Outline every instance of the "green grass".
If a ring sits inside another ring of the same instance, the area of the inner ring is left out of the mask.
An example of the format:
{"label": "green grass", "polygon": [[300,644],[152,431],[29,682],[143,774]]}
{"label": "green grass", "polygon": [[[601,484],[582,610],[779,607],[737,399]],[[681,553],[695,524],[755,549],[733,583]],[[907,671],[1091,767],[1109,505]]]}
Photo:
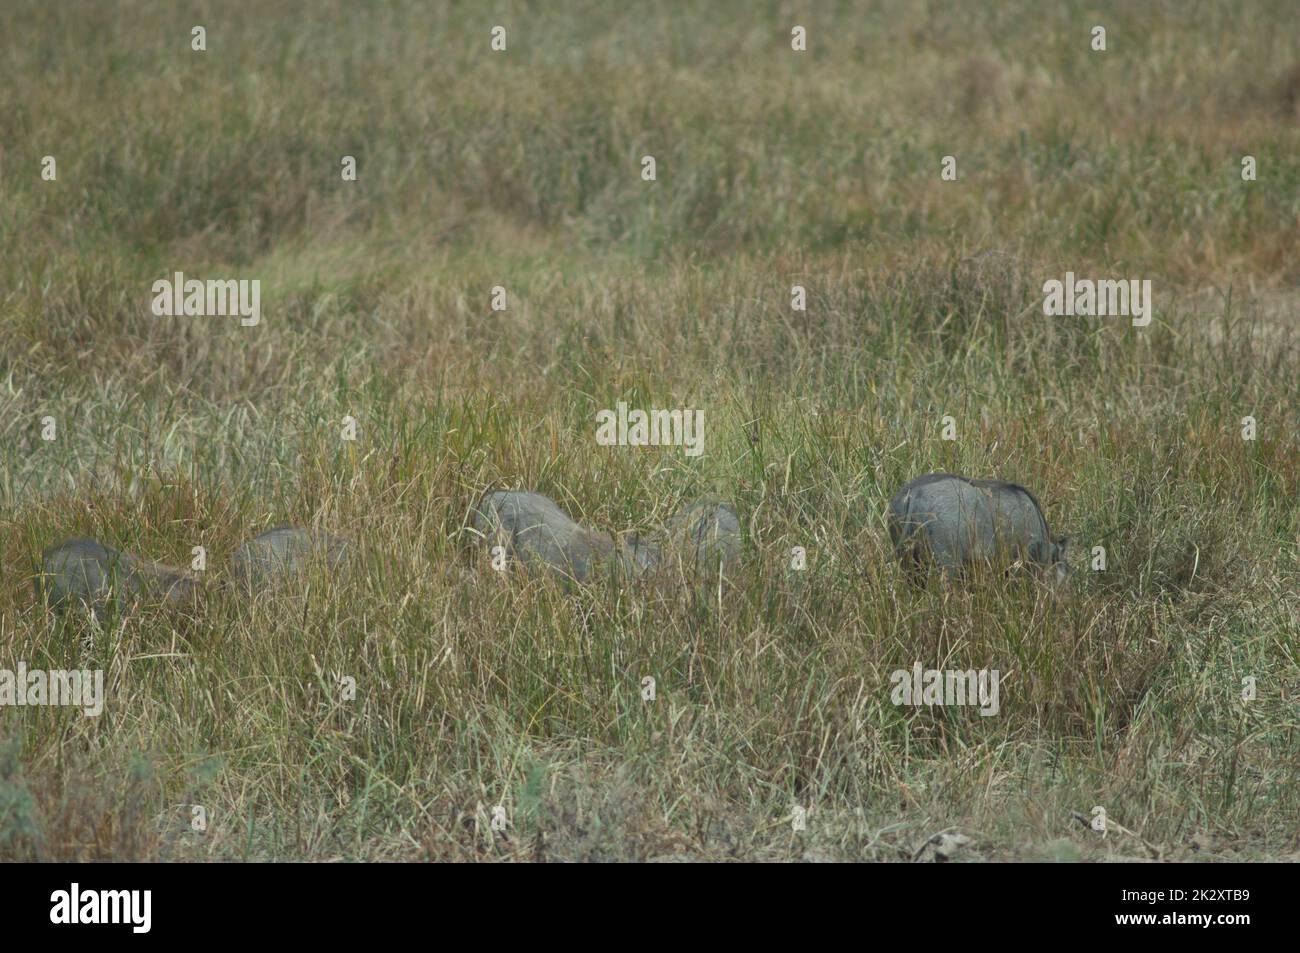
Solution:
{"label": "green grass", "polygon": [[[0,667],[104,668],[108,700],[100,719],[60,708],[0,708],[0,859],[639,859],[678,854],[711,858],[908,860],[930,833],[956,827],[975,838],[975,859],[1294,857],[1300,849],[1300,481],[1297,223],[1300,219],[1300,43],[1287,2],[1159,4],[828,3],[790,23],[783,4],[681,3],[619,12],[609,4],[223,3],[172,13],[141,3],[21,3],[0,12]],[[733,501],[746,531],[742,572],[726,589],[563,588],[536,577],[501,579],[461,531],[480,494],[501,485],[545,492],[590,527],[645,530],[706,491]],[[890,553],[882,514],[896,487],[930,469],[1024,482],[1075,548],[1072,583],[1057,597],[1020,585],[909,590]],[[202,612],[58,617],[33,601],[32,576],[42,548],[79,534],[176,566],[204,544],[213,570]],[[252,533],[279,523],[316,523],[361,542],[359,571],[250,606],[218,585],[226,556]],[[152,316],[150,284],[172,273],[261,279],[263,322]],[[595,412],[617,403],[702,409],[706,453],[596,446]],[[889,672],[923,666],[1003,671],[1001,714],[892,706]],[[1155,320],[1043,317],[1041,283],[1065,274],[1153,280]],[[1074,819],[1098,805],[1128,831],[1101,838]],[[1092,24],[1108,25],[1110,52],[1088,51]],[[809,27],[809,52],[789,51],[793,22]],[[508,26],[508,52],[487,52],[493,24]],[[188,831],[191,804],[207,808],[207,833]],[[813,808],[805,833],[790,830],[793,805]],[[194,23],[208,27],[208,52],[188,50]],[[790,285],[808,288],[808,312],[790,311]],[[340,181],[340,157],[357,156],[359,181]],[[940,158],[957,156],[958,182],[939,181]],[[1240,181],[1242,155],[1258,157],[1258,181]],[[492,286],[508,288],[509,311],[489,310]],[[344,414],[358,419],[356,444],[338,439]],[[504,837],[489,830],[498,803],[512,821]],[[807,571],[789,571],[791,546],[808,549]],[[1088,572],[1088,551],[1101,544],[1108,570]],[[640,180],[643,154],[657,157],[658,181]],[[1242,677],[1258,679],[1258,700],[1240,701]],[[340,676],[357,679],[356,701],[339,698]],[[39,178],[45,154],[57,157],[57,181]],[[957,419],[958,440],[939,439],[944,415]],[[57,419],[58,440],[40,439],[43,416]]]}

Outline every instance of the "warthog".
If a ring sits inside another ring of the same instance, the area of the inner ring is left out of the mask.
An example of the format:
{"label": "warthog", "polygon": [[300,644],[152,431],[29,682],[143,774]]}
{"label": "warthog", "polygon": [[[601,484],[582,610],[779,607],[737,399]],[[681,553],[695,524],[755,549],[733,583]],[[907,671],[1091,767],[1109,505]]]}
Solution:
{"label": "warthog", "polygon": [[704,497],[685,506],[665,523],[663,538],[663,552],[679,554],[686,566],[715,572],[720,568],[725,575],[734,572],[739,563],[741,533],[738,516],[730,506],[715,497]]}
{"label": "warthog", "polygon": [[544,495],[523,491],[495,491],[487,494],[472,515],[472,527],[486,542],[489,547],[501,546],[524,564],[544,567],[564,578],[585,583],[603,569],[613,567],[634,575],[654,562],[656,556],[651,550],[638,544],[630,546],[608,534],[589,530],[574,521],[552,500]]}
{"label": "warthog", "polygon": [[298,527],[278,527],[263,532],[241,545],[231,557],[230,569],[236,583],[248,590],[275,584],[317,562],[332,571],[339,571],[351,553],[351,545],[346,539],[324,532]]}
{"label": "warthog", "polygon": [[472,515],[472,528],[490,547],[501,546],[524,564],[544,567],[566,579],[584,582],[610,568],[630,578],[641,577],[669,567],[674,557],[688,568],[733,570],[738,561],[740,540],[739,520],[729,507],[713,498],[699,499],[681,510],[647,541],[630,535],[626,539],[587,529],[569,517],[553,500],[540,494],[523,491],[495,491],[487,494]]}
{"label": "warthog", "polygon": [[1053,539],[1039,503],[1028,489],[1015,484],[934,473],[910,481],[890,500],[888,518],[890,535],[897,554],[914,579],[932,563],[948,575],[954,575],[974,565],[1006,565],[1018,562],[1032,566],[1053,581],[1061,582],[1069,571],[1064,556],[1067,538]]}
{"label": "warthog", "polygon": [[35,581],[37,599],[46,599],[57,610],[73,603],[102,611],[113,594],[124,602],[155,601],[176,607],[191,602],[196,598],[198,590],[194,579],[181,570],[149,562],[105,546],[92,539],[75,538],[45,550],[42,559],[42,571]]}

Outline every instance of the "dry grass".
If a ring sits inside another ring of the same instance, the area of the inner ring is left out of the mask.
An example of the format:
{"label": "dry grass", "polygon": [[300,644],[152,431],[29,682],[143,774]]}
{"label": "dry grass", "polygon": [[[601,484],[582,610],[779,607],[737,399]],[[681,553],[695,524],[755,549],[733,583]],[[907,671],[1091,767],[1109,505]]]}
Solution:
{"label": "dry grass", "polygon": [[[1300,123],[1288,106],[1300,53],[1286,2],[1107,5],[857,3],[808,15],[809,53],[791,54],[783,5],[689,4],[620,14],[607,4],[389,5],[359,15],[352,4],[224,3],[164,14],[143,3],[42,5],[26,0],[0,10],[0,666],[103,667],[109,696],[100,719],[61,709],[0,708],[0,857],[58,859],[912,859],[928,834],[956,827],[976,838],[971,857],[1074,860],[1144,853],[1122,835],[1100,840],[1072,817],[1097,805],[1168,857],[1291,857],[1299,844],[1300,451],[1296,422]],[[743,572],[722,593],[599,584],[579,591],[493,573],[461,532],[473,501],[496,486],[534,488],[598,529],[647,528],[705,491],[734,501],[746,530]],[[1057,600],[1026,586],[908,590],[888,551],[882,512],[895,487],[928,469],[1013,479],[1031,486],[1077,549],[1072,586]],[[175,565],[204,544],[214,567],[202,613],[58,618],[33,602],[31,576],[41,548],[77,534]],[[219,587],[223,558],[256,530],[293,521],[354,536],[366,554],[357,573],[249,605]],[[617,402],[703,409],[706,454],[596,447],[593,415]],[[1121,318],[1043,318],[1041,284],[1065,273],[1153,280],[1156,320],[1141,330]],[[171,272],[261,279],[263,323],[150,315],[151,281]],[[924,665],[1005,672],[1001,714],[892,706],[889,672]],[[1087,51],[1092,23],[1108,24],[1111,52]],[[508,25],[509,53],[487,53],[489,27]],[[208,53],[188,51],[193,24],[208,26]],[[208,809],[207,833],[187,829],[191,804]],[[1106,546],[1107,572],[1087,572],[1086,552]],[[358,156],[359,181],[339,181],[343,154]],[[508,288],[509,311],[489,311],[491,286]],[[360,422],[355,445],[338,440],[344,414]],[[945,154],[958,156],[959,181],[938,180]],[[790,830],[793,805],[811,808],[807,832]],[[1259,181],[1239,180],[1245,153],[1259,158]],[[639,179],[644,153],[658,157],[658,182]],[[789,310],[794,283],[808,288],[808,312]],[[807,572],[789,571],[791,546],[807,548]],[[941,416],[958,419],[958,441],[939,440]],[[58,181],[39,180],[43,155],[57,156]],[[1258,678],[1259,699],[1239,701],[1245,675]],[[45,414],[59,421],[58,441],[39,439]],[[511,818],[504,835],[489,827],[496,804]],[[339,698],[342,675],[357,678],[356,701]],[[639,697],[645,674],[658,680],[654,704]],[[1255,442],[1238,435],[1245,415],[1259,421]]]}

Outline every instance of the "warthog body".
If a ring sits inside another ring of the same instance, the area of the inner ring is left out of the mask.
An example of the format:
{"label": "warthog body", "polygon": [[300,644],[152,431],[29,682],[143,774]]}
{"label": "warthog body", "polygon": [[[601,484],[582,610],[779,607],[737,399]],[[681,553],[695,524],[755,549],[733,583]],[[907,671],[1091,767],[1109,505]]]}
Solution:
{"label": "warthog body", "polygon": [[890,501],[888,517],[890,535],[896,551],[906,568],[916,576],[932,563],[950,576],[975,565],[1004,566],[1017,562],[1032,566],[1054,581],[1062,581],[1068,569],[1063,557],[1067,539],[1053,540],[1041,508],[1032,493],[1022,486],[998,481],[972,479],[948,474],[928,474],[906,484]]}
{"label": "warthog body", "polygon": [[181,570],[149,562],[105,546],[92,539],[76,538],[43,551],[41,575],[36,579],[37,599],[45,598],[55,609],[62,609],[73,603],[102,611],[113,595],[124,602],[151,601],[177,606],[192,602],[197,594],[196,582]]}
{"label": "warthog body", "polygon": [[633,575],[653,563],[654,553],[641,546],[629,546],[609,535],[587,529],[572,519],[551,499],[541,494],[523,491],[496,491],[487,494],[472,515],[473,529],[484,538],[488,546],[502,546],[523,564],[544,567],[564,578],[586,583],[603,569],[616,568]]}
{"label": "warthog body", "polygon": [[230,570],[237,584],[249,589],[272,585],[317,563],[332,571],[340,570],[350,553],[351,547],[347,540],[327,533],[299,527],[277,527],[262,533],[241,545],[231,557]]}
{"label": "warthog body", "polygon": [[667,521],[664,527],[663,549],[666,554],[679,554],[686,566],[715,572],[720,568],[726,575],[734,572],[739,563],[741,534],[738,516],[732,508],[715,497],[703,497],[686,506]]}
{"label": "warthog body", "polygon": [[585,582],[611,569],[631,578],[645,576],[670,567],[675,559],[688,568],[717,570],[720,563],[729,573],[739,561],[740,526],[734,510],[712,498],[697,500],[672,517],[661,531],[646,541],[630,535],[627,539],[587,529],[569,517],[550,497],[523,491],[497,491],[487,494],[472,515],[472,527],[488,546],[501,546],[526,565],[541,566],[566,579]]}

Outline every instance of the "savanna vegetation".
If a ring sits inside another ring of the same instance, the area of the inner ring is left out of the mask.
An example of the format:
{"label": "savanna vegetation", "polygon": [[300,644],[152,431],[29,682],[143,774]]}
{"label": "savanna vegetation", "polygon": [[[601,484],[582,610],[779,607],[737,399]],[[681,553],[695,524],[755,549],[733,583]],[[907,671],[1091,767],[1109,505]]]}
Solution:
{"label": "savanna vegetation", "polygon": [[[913,859],[936,832],[962,832],[964,859],[1294,859],[1300,849],[1300,338],[1300,32],[1289,0],[1124,3],[792,2],[181,3],[9,0],[0,13],[0,668],[103,669],[106,710],[0,707],[0,859],[374,860]],[[646,529],[705,492],[731,500],[744,524],[743,566],[724,584],[564,586],[537,574],[496,572],[463,527],[485,491],[518,486],[550,495],[583,524],[604,530]],[[1029,485],[1074,551],[1068,585],[908,586],[888,546],[884,505],[901,483],[935,469]],[[42,548],[77,535],[180,567],[200,544],[210,554],[201,607],[54,613],[32,594]],[[249,535],[276,524],[313,525],[359,542],[356,570],[249,601],[222,584],[224,559]],[[616,403],[701,410],[705,453],[596,445],[594,415]],[[151,283],[174,274],[260,280],[262,321],[153,315]],[[923,666],[1002,671],[1001,712],[891,705],[890,672]],[[1152,280],[1154,319],[1044,316],[1042,285],[1065,274]],[[1079,821],[1099,805],[1116,826],[1105,838]],[[793,25],[807,28],[807,52],[790,49]],[[791,286],[806,288],[807,311],[791,310]]]}

